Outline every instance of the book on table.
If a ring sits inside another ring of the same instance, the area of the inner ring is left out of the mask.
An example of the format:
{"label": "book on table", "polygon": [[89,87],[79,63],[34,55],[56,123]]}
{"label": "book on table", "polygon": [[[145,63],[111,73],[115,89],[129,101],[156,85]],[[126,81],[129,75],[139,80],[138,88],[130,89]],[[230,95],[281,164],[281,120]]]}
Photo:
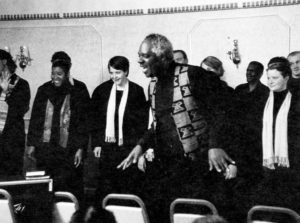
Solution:
{"label": "book on table", "polygon": [[45,171],[30,171],[26,172],[26,175],[24,176],[29,177],[40,176],[44,176],[46,174]]}
{"label": "book on table", "polygon": [[30,172],[26,172],[25,179],[28,180],[44,179],[48,179],[51,177],[48,175],[44,175],[47,173],[44,171],[28,171]]}

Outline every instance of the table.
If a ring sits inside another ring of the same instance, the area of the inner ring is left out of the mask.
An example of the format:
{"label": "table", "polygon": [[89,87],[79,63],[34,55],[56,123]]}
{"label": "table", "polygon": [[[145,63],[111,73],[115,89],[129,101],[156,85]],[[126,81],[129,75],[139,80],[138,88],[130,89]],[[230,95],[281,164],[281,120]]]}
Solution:
{"label": "table", "polygon": [[16,213],[17,221],[21,223],[41,223],[39,222],[48,223],[52,223],[53,197],[53,180],[49,178],[47,179],[32,179],[26,180],[21,176],[11,176],[8,178],[0,178],[0,188],[7,190],[11,194],[13,201],[14,206],[25,207],[18,213]]}
{"label": "table", "polygon": [[14,186],[23,185],[40,184],[44,184],[44,183],[48,184],[48,188],[49,192],[52,192],[53,190],[53,180],[51,179],[32,179],[28,180],[22,179],[24,180],[16,180],[0,181],[0,189],[1,187]]}

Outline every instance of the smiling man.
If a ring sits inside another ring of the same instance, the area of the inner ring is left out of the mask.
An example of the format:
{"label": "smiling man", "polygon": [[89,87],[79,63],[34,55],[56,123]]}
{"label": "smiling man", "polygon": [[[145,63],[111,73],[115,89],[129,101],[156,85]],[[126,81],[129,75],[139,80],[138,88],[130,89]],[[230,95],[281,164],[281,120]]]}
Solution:
{"label": "smiling man", "polygon": [[160,161],[160,170],[155,178],[151,180],[151,187],[153,191],[146,191],[150,198],[146,198],[146,202],[150,205],[150,215],[152,222],[168,222],[168,210],[171,201],[178,197],[203,197],[205,192],[203,176],[207,174],[209,169],[215,168],[219,173],[228,169],[232,169],[232,176],[228,175],[225,177],[230,178],[234,176],[235,165],[229,165],[234,163],[222,148],[222,143],[220,139],[221,129],[227,109],[221,102],[227,96],[226,91],[218,78],[201,68],[188,65],[179,64],[174,61],[172,44],[166,37],[159,34],[150,34],[142,42],[139,49],[139,63],[146,77],[153,77],[149,86],[149,97],[154,120],[151,129],[139,140],[138,144],[124,161],[117,167],[125,169],[132,164],[137,162],[138,158],[142,156],[143,151],[150,147],[154,146],[157,157]]}
{"label": "smiling man", "polygon": [[293,95],[300,95],[300,51],[294,51],[289,54],[287,58],[288,58],[292,72],[292,76],[289,81],[288,83],[288,87]]}
{"label": "smiling man", "polygon": [[292,77],[295,78],[300,78],[300,51],[293,51],[295,52],[291,52],[288,56],[288,59],[290,64],[291,70],[292,68]]}
{"label": "smiling man", "polygon": [[[235,88],[234,95],[235,101],[234,105],[233,122],[239,127],[237,139],[241,140],[241,144],[247,147],[244,152],[251,160],[254,159],[252,162],[249,162],[249,166],[258,166],[259,163],[261,163],[260,156],[253,156],[253,154],[260,154],[260,150],[261,146],[258,140],[261,136],[262,121],[261,123],[265,102],[269,95],[269,90],[267,86],[263,85],[260,81],[260,79],[263,73],[264,67],[260,62],[255,61],[251,61],[247,68],[246,75],[247,83],[239,85]],[[259,170],[258,169],[249,167],[244,169],[249,170],[251,174]]]}
{"label": "smiling man", "polygon": [[260,79],[263,73],[264,67],[260,62],[255,61],[251,61],[248,66],[246,72],[246,76],[247,82],[246,84],[242,84],[236,87],[235,92],[239,94],[242,93],[248,93],[261,90],[264,91],[268,91],[268,88],[260,82]]}
{"label": "smiling man", "polygon": [[[239,187],[248,189],[236,189],[237,194],[235,195],[238,199],[236,203],[240,205],[236,208],[242,217],[249,209],[248,195],[242,192],[254,188],[262,177],[263,171],[262,164],[262,151],[261,134],[263,113],[265,104],[269,95],[269,88],[261,83],[260,80],[264,70],[264,66],[259,62],[255,61],[251,61],[247,67],[246,76],[247,82],[236,87],[234,94],[234,104],[231,116],[232,131],[231,129],[232,138],[231,142],[235,150],[231,153],[236,154],[235,159],[239,170],[238,174],[240,178],[244,180],[244,182],[240,181]],[[241,220],[236,222],[243,222]]]}

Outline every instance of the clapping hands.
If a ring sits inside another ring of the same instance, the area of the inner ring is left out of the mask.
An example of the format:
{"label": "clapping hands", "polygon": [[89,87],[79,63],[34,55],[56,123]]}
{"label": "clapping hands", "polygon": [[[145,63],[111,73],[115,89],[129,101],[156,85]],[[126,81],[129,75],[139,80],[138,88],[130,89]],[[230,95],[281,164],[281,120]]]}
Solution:
{"label": "clapping hands", "polygon": [[10,75],[8,71],[2,71],[0,78],[0,86],[3,92],[6,93],[7,93],[8,90],[10,86],[10,82],[11,80],[9,79]]}

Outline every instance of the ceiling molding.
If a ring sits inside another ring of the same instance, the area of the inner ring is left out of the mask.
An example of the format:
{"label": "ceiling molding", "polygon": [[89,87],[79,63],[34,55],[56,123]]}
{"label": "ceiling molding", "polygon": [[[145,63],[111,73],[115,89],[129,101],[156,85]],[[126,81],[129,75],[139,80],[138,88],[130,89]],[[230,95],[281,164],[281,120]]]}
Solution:
{"label": "ceiling molding", "polygon": [[169,7],[156,8],[152,8],[146,9],[146,12],[142,9],[117,10],[103,11],[79,12],[53,13],[27,14],[12,14],[0,15],[0,21],[23,20],[41,20],[48,19],[46,20],[59,19],[65,19],[88,18],[108,17],[131,16],[142,15],[165,14],[183,13],[196,12],[211,11],[230,10],[238,9],[259,8],[268,7],[283,6],[296,5],[300,4],[300,0],[262,0],[258,1],[252,1],[238,2],[228,3],[210,4],[191,6]]}

